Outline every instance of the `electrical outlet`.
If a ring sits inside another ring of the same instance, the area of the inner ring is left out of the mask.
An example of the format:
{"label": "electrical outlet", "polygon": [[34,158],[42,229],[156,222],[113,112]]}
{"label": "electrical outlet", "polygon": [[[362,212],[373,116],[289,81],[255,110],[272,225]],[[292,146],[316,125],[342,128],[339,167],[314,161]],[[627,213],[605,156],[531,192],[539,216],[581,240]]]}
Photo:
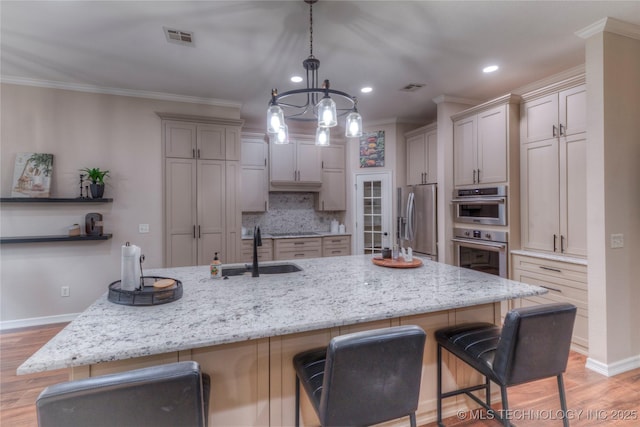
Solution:
{"label": "electrical outlet", "polygon": [[623,248],[624,246],[624,239],[623,234],[611,234],[610,238],[611,240],[611,248]]}
{"label": "electrical outlet", "polygon": [[149,233],[149,224],[139,224],[139,233]]}
{"label": "electrical outlet", "polygon": [[61,297],[69,297],[70,295],[70,287],[68,286],[62,286],[61,289],[61,294],[60,292]]}

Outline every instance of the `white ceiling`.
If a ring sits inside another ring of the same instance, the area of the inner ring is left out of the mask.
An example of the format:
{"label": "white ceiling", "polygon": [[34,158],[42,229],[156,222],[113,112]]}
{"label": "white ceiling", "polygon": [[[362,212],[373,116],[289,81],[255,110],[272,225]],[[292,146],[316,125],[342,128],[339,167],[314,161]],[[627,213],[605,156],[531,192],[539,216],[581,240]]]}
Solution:
{"label": "white ceiling", "polygon": [[[1,72],[4,80],[32,79],[128,90],[157,92],[205,99],[232,101],[242,105],[242,117],[249,127],[262,128],[272,86],[282,91],[294,88],[288,77],[303,73],[302,62],[309,54],[308,5],[301,0],[279,1],[122,1],[42,2],[5,0],[0,4],[1,26]],[[425,123],[435,119],[435,106],[432,99],[440,95],[486,100],[584,63],[584,41],[574,33],[607,16],[640,26],[640,1],[320,1],[314,5],[314,55],[321,60],[320,79],[329,78],[333,88],[359,96],[359,109],[366,122],[395,118]],[[195,46],[187,47],[165,41],[163,26],[194,32]],[[399,89],[412,82],[427,85],[412,94]],[[484,75],[480,68],[495,63],[501,67],[497,73]],[[374,87],[371,94],[358,93],[364,84]]]}

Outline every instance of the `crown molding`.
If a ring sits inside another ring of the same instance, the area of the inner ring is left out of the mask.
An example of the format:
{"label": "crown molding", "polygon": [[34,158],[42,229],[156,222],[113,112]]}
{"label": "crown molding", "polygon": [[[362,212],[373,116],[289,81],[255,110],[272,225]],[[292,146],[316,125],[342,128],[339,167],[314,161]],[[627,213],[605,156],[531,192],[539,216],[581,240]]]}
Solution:
{"label": "crown molding", "polygon": [[609,17],[605,17],[582,29],[575,32],[578,37],[585,39],[587,39],[596,34],[603,32],[609,32],[631,38],[640,40],[640,26]]}
{"label": "crown molding", "polygon": [[132,97],[175,102],[181,102],[239,109],[242,107],[242,103],[211,98],[207,98],[187,96],[158,92],[112,88],[83,84],[34,79],[12,76],[0,76],[1,83],[18,85],[67,90],[90,93]]}
{"label": "crown molding", "polygon": [[454,103],[458,104],[471,105],[471,106],[476,105],[480,103],[480,101],[473,99],[458,97],[451,96],[447,95],[440,95],[432,100],[435,104],[448,103]]}

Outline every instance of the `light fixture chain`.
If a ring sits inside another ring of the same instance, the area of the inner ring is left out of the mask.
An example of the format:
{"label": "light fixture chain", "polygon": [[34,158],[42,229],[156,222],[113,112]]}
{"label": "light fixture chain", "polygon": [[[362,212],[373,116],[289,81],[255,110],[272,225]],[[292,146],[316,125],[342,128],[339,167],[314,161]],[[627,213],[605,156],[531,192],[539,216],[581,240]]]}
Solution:
{"label": "light fixture chain", "polygon": [[313,57],[313,18],[312,7],[312,3],[309,3],[310,16],[309,20],[310,26],[309,30],[310,36],[310,57]]}

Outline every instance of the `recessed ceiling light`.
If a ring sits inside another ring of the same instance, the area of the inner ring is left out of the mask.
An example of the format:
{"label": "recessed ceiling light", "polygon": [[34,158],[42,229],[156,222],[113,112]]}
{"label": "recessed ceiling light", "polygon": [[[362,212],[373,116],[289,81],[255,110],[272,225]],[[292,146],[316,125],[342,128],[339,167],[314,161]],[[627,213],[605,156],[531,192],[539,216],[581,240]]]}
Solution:
{"label": "recessed ceiling light", "polygon": [[499,69],[500,68],[496,65],[491,65],[484,68],[483,67],[483,72],[486,73],[490,73],[495,71]]}
{"label": "recessed ceiling light", "polygon": [[372,88],[370,87],[363,87],[361,90],[362,93],[368,93],[372,92]]}
{"label": "recessed ceiling light", "polygon": [[297,83],[304,81],[302,80],[304,79],[300,76],[292,76],[291,79],[292,82]]}

